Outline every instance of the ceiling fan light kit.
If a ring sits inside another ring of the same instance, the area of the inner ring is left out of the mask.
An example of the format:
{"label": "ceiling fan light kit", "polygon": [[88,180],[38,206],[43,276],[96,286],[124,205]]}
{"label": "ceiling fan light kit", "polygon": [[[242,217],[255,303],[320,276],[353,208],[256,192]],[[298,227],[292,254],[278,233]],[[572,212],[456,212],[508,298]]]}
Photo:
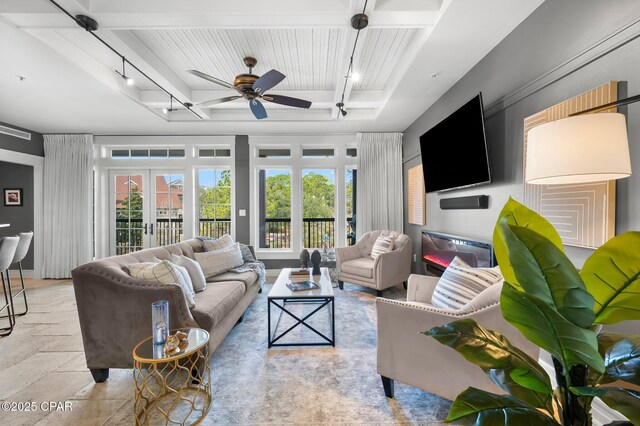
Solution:
{"label": "ceiling fan light kit", "polygon": [[261,76],[253,74],[253,69],[257,64],[258,60],[253,57],[245,57],[243,60],[245,65],[249,68],[249,72],[237,75],[234,79],[233,85],[222,80],[197,70],[188,70],[187,72],[198,77],[232,90],[238,91],[238,95],[215,99],[198,104],[199,107],[209,107],[242,98],[248,101],[250,109],[256,119],[264,119],[268,116],[265,108],[260,100],[288,106],[307,109],[311,107],[311,102],[297,98],[274,94],[266,94],[267,91],[274,87],[287,77],[275,69],[271,70]]}

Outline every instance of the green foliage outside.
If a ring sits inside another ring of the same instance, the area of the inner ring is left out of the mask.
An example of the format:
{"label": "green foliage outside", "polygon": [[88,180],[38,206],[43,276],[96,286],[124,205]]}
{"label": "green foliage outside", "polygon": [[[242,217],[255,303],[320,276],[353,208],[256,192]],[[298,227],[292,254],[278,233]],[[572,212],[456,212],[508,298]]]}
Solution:
{"label": "green foliage outside", "polygon": [[231,216],[231,170],[222,170],[215,185],[211,187],[200,187],[199,192],[200,218],[203,219],[230,220]]}

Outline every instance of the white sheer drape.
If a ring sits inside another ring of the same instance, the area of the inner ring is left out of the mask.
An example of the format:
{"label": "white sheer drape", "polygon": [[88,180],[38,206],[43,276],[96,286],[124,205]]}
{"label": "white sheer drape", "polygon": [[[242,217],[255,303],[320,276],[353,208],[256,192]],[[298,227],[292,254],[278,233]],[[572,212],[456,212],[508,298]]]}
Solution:
{"label": "white sheer drape", "polygon": [[70,278],[72,269],[92,259],[92,225],[93,135],[74,134],[72,135],[44,135],[44,251],[43,278]]}
{"label": "white sheer drape", "polygon": [[358,168],[357,189],[357,207],[356,230],[358,238],[368,231],[386,229],[403,232],[403,189],[402,166],[402,133],[357,133]]}

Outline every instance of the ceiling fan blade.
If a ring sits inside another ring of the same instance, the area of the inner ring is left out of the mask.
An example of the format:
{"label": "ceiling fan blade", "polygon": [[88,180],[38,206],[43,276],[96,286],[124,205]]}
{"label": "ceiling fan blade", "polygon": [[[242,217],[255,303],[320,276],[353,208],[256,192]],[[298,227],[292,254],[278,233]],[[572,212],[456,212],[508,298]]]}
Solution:
{"label": "ceiling fan blade", "polygon": [[312,104],[311,102],[302,99],[285,96],[281,95],[270,94],[262,96],[264,100],[275,103],[289,106],[308,109]]}
{"label": "ceiling fan blade", "polygon": [[228,88],[230,89],[237,90],[236,87],[229,83],[209,75],[196,70],[188,70],[187,72],[191,74],[201,78],[217,84]]}
{"label": "ceiling fan blade", "polygon": [[262,119],[267,118],[267,113],[262,103],[255,99],[249,101],[250,108],[252,112],[257,119]]}
{"label": "ceiling fan blade", "polygon": [[208,101],[197,104],[196,106],[201,107],[208,107],[227,102],[242,98],[242,96],[228,96],[230,97],[221,98]]}
{"label": "ceiling fan blade", "polygon": [[278,84],[287,77],[285,75],[274,69],[272,69],[260,77],[254,82],[252,86],[253,90],[259,93],[264,93]]}

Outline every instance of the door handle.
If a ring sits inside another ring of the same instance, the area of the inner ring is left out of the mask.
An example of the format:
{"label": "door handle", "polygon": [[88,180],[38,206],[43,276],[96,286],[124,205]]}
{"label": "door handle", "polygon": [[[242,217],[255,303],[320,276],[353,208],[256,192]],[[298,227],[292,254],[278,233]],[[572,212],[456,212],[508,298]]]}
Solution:
{"label": "door handle", "polygon": [[150,235],[153,235],[154,233],[154,225],[152,224],[150,224]]}
{"label": "door handle", "polygon": [[147,235],[148,234],[147,223],[144,223],[144,235]]}

